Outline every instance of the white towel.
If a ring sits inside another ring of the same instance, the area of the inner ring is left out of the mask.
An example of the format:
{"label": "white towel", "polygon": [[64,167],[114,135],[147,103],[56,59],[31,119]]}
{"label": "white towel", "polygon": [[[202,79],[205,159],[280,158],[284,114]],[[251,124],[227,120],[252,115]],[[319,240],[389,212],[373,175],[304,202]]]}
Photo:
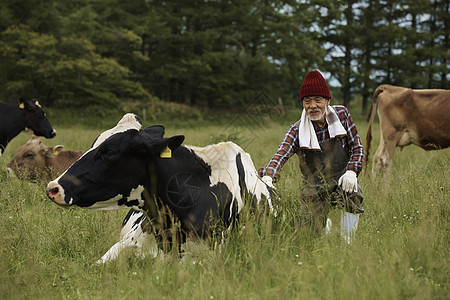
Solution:
{"label": "white towel", "polygon": [[[309,117],[306,113],[305,109],[303,109],[300,121],[299,128],[299,144],[301,149],[321,150],[312,122]],[[331,138],[342,136],[345,136],[347,133],[340,121],[338,116],[336,112],[332,106],[328,105],[326,109],[326,121],[328,124],[328,130]]]}

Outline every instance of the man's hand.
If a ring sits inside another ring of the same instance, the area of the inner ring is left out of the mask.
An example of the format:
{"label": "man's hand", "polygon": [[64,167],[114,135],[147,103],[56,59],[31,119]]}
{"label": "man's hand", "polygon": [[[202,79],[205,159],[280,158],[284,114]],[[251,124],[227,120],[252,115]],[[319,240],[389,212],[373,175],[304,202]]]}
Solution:
{"label": "man's hand", "polygon": [[350,170],[347,170],[339,179],[338,183],[345,192],[356,192],[357,190],[358,185],[357,176],[355,172]]}

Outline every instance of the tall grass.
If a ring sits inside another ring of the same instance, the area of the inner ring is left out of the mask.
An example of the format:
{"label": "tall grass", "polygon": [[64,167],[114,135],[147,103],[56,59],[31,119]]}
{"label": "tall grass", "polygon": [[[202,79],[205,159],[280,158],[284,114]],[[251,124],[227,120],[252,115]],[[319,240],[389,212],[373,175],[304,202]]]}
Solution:
{"label": "tall grass", "polygon": [[[292,230],[288,221],[279,216],[260,219],[244,213],[242,220],[245,225],[225,235],[223,243],[212,250],[204,244],[192,244],[183,260],[173,256],[139,259],[129,251],[120,256],[118,260],[104,265],[94,264],[117,240],[122,220],[127,211],[98,211],[78,209],[64,210],[53,204],[45,195],[45,183],[31,183],[8,177],[5,166],[20,146],[30,137],[21,133],[8,147],[0,162],[0,295],[5,299],[281,299],[448,299],[450,266],[449,256],[450,172],[450,149],[432,152],[427,152],[412,146],[396,152],[392,176],[388,182],[367,172],[361,173],[360,180],[365,196],[363,205],[366,211],[361,217],[356,240],[351,246],[340,240],[339,230],[340,211],[332,211],[330,215],[334,225],[331,234],[312,239],[300,230]],[[292,119],[278,122],[268,121],[261,127],[241,128],[239,134],[230,135],[251,154],[257,168],[264,166],[275,152]],[[68,126],[66,121],[61,128],[54,124],[59,134],[52,140],[44,140],[47,145],[64,144],[67,149],[87,150],[101,130],[87,126]],[[286,165],[277,188],[282,197],[279,210],[289,216],[292,207],[287,200],[295,203],[300,197],[300,175],[297,158],[293,157]],[[185,128],[165,122],[167,135],[186,134],[186,143],[201,146],[225,137],[223,119],[220,125],[203,123],[202,126]],[[364,120],[357,120],[360,135],[365,136],[367,125]],[[374,136],[379,136],[377,127]],[[113,125],[117,120],[110,120]]]}

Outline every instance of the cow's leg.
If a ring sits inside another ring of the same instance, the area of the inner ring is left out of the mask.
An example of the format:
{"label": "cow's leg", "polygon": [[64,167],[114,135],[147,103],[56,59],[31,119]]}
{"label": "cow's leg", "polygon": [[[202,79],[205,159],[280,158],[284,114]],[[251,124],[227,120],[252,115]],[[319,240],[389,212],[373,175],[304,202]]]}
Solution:
{"label": "cow's leg", "polygon": [[124,240],[120,240],[120,241],[116,243],[97,261],[98,264],[105,263],[109,261],[115,260],[119,255],[122,250],[127,247],[127,242]]}
{"label": "cow's leg", "polygon": [[159,253],[158,247],[154,241],[153,235],[143,232],[140,227],[136,228],[136,229],[129,232],[118,242],[111,247],[101,258],[97,263],[105,263],[109,261],[115,260],[123,250],[130,247],[135,249],[137,255],[143,258],[149,255],[156,257]]}
{"label": "cow's leg", "polygon": [[377,173],[381,171],[384,171],[386,175],[389,175],[391,168],[397,142],[402,134],[395,131],[394,127],[391,130],[387,129],[383,130],[383,126],[381,126],[380,137],[380,144],[374,156],[374,160],[372,168],[372,172]]}
{"label": "cow's leg", "polygon": [[133,211],[130,212],[125,219],[120,235],[121,237],[120,241],[113,245],[102,257],[97,263],[103,263],[114,260],[119,256],[120,252],[127,248],[131,247],[136,250],[136,254],[142,257],[149,255],[156,257],[159,252],[153,235],[142,230],[142,226],[141,226],[145,219],[141,212]]}
{"label": "cow's leg", "polygon": [[376,174],[377,174],[381,171],[385,171],[388,173],[390,169],[391,163],[393,156],[388,154],[390,149],[384,143],[380,143],[379,147],[378,147],[373,159],[374,160],[372,168],[372,172]]}

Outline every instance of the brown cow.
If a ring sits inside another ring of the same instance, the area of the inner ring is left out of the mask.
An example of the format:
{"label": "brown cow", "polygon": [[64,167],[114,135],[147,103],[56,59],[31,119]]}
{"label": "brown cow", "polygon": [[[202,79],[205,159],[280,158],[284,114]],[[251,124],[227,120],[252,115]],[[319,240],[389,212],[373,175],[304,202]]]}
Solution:
{"label": "brown cow", "polygon": [[62,151],[63,147],[62,145],[52,146],[47,146],[42,143],[39,137],[33,136],[27,143],[20,147],[17,153],[8,165],[16,174],[18,176],[22,178],[26,178],[33,181],[40,180],[48,180],[52,178],[56,175],[62,174],[67,168],[80,158],[83,153],[82,151]]}
{"label": "brown cow", "polygon": [[370,121],[366,139],[367,143],[366,151],[367,153],[366,158],[369,159],[369,151],[372,138],[371,131],[373,122],[378,104],[378,113],[380,125],[380,144],[374,156],[374,160],[372,171],[378,171],[382,168],[389,175],[396,146],[401,148],[411,144],[416,145],[426,150],[436,150],[446,148],[450,146],[450,90],[417,90],[384,84],[377,87],[374,93],[373,101],[370,113]]}

